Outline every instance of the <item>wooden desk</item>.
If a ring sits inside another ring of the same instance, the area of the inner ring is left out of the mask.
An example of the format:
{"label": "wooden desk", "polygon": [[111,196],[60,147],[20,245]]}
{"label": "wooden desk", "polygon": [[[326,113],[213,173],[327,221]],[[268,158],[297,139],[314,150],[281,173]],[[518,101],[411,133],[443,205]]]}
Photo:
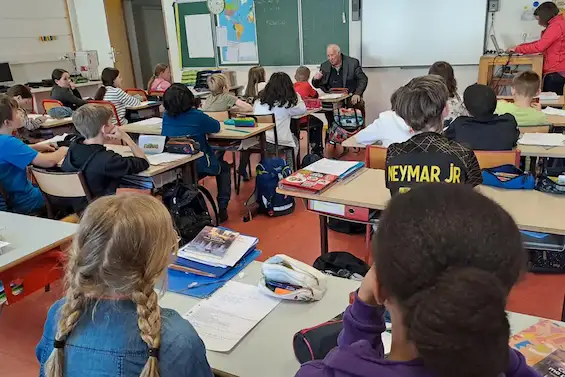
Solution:
{"label": "wooden desk", "polygon": [[346,148],[358,148],[365,149],[367,146],[363,144],[358,143],[354,134],[353,136],[352,136],[344,141],[341,145]]}
{"label": "wooden desk", "polygon": [[549,123],[556,127],[565,127],[565,116],[555,115],[549,115],[547,116]]}
{"label": "wooden desk", "polygon": [[529,145],[518,145],[518,148],[520,151],[521,156],[526,157],[533,157],[556,158],[565,158],[565,146],[555,147],[548,147]]}
{"label": "wooden desk", "polygon": [[[561,235],[565,235],[565,222],[562,217],[565,212],[565,197],[543,193],[533,190],[507,190],[484,186],[478,186],[479,191],[499,204],[512,216],[520,229]],[[277,193],[308,200],[317,200],[325,202],[367,208],[375,210],[384,210],[390,198],[390,193],[385,184],[385,170],[369,169],[365,168],[353,178],[336,184],[326,191],[320,194],[315,194],[277,189]],[[327,237],[327,221],[328,215],[320,212],[320,228],[321,250],[322,254],[328,252]]]}
{"label": "wooden desk", "polygon": [[[565,104],[564,96],[558,96],[558,98],[554,100],[548,100],[544,99],[539,101],[542,107],[553,107],[562,108]],[[503,100],[507,101],[512,100],[512,96],[497,96],[498,101],[499,100]]]}
{"label": "wooden desk", "polygon": [[140,106],[135,106],[127,107],[126,110],[130,110],[130,111],[134,110],[135,111],[152,108],[161,106],[159,102],[151,101],[142,101]]}
{"label": "wooden desk", "polygon": [[77,229],[78,225],[64,222],[0,211],[0,235],[4,241],[11,243],[0,252],[0,273],[14,266],[63,244],[71,240],[73,235]]}
{"label": "wooden desk", "polygon": [[[66,118],[58,119],[52,118],[48,119],[41,127],[43,129],[48,129],[55,135],[62,135],[66,133],[75,133],[75,128],[72,121],[72,117],[68,117]],[[35,117],[34,114],[28,116],[31,118]]]}
{"label": "wooden desk", "polygon": [[[294,354],[292,343],[292,336],[300,330],[320,324],[341,313],[346,309],[349,303],[349,294],[360,287],[360,282],[328,276],[327,290],[324,297],[320,301],[312,303],[283,301],[240,341],[230,353],[207,351],[207,358],[210,365],[218,375],[225,375],[247,377],[264,377],[267,370],[270,377],[287,377],[295,375],[300,366]],[[201,300],[187,296],[168,292],[158,301],[162,307],[176,310],[180,315],[184,315]],[[537,323],[541,318],[515,313],[508,313],[512,335],[520,332]],[[236,277],[232,280],[256,286],[261,276],[260,270],[261,262],[253,262],[243,270],[244,277]]]}
{"label": "wooden desk", "polygon": [[343,93],[340,97],[334,98],[330,98],[331,96],[331,94],[326,94],[319,97],[320,101],[323,103],[331,103],[333,104],[338,103],[347,99],[351,97],[353,95],[351,94]]}
{"label": "wooden desk", "polygon": [[493,72],[496,67],[522,65],[530,65],[532,71],[536,72],[541,78],[543,74],[543,55],[518,55],[510,56],[484,55],[480,58],[479,67],[478,84],[489,85],[494,81],[500,80],[497,78],[493,78]]}

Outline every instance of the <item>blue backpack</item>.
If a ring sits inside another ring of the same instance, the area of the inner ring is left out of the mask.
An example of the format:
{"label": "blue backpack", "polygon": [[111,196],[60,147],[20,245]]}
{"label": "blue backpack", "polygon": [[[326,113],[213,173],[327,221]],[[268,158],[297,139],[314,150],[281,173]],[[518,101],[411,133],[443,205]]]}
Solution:
{"label": "blue backpack", "polygon": [[293,197],[283,195],[276,193],[279,181],[291,175],[292,171],[284,159],[276,157],[263,159],[256,169],[256,198],[261,212],[266,214],[271,217],[283,216],[292,213],[295,207],[295,202]]}

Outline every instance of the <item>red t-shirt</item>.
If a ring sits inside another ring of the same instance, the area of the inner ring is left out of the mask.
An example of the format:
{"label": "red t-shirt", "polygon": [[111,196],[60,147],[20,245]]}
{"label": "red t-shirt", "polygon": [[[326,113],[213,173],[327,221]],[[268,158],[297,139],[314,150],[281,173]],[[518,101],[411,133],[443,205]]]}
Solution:
{"label": "red t-shirt", "polygon": [[307,82],[298,82],[294,83],[294,86],[295,90],[303,99],[316,98],[318,97],[318,92],[311,86],[309,82],[305,81]]}

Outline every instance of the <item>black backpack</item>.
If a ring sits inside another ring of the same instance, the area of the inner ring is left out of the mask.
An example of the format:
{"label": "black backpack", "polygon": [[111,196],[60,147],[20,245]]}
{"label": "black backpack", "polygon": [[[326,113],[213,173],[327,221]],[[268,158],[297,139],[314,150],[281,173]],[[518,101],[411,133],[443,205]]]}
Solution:
{"label": "black backpack", "polygon": [[360,259],[348,252],[339,251],[337,252],[330,252],[319,257],[314,262],[313,267],[323,272],[331,275],[350,279],[354,273],[364,277],[370,269],[369,265]]}
{"label": "black backpack", "polygon": [[[203,186],[194,184],[188,185],[179,180],[163,186],[163,202],[170,212],[180,237],[182,246],[193,240],[205,226],[218,225],[218,213],[216,205],[212,196],[208,190]],[[210,202],[214,215],[214,220],[209,212],[206,200]]]}

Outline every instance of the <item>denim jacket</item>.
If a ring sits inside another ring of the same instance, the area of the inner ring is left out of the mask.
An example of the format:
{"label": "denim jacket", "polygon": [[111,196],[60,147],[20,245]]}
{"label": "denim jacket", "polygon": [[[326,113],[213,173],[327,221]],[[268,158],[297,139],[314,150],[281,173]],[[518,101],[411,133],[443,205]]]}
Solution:
{"label": "denim jacket", "polygon": [[[64,371],[66,376],[97,377],[138,377],[148,358],[148,347],[141,338],[137,323],[136,305],[130,301],[117,301],[103,300],[95,304],[91,304],[81,317],[77,325],[66,342]],[[193,327],[174,310],[161,309],[161,344],[159,356],[160,377],[213,377],[212,371],[207,361],[204,345]],[[44,377],[44,365],[53,350],[54,335],[56,334],[59,312],[64,300],[60,300],[51,307],[45,324],[43,336],[36,349],[36,355],[41,366],[40,377]]]}

